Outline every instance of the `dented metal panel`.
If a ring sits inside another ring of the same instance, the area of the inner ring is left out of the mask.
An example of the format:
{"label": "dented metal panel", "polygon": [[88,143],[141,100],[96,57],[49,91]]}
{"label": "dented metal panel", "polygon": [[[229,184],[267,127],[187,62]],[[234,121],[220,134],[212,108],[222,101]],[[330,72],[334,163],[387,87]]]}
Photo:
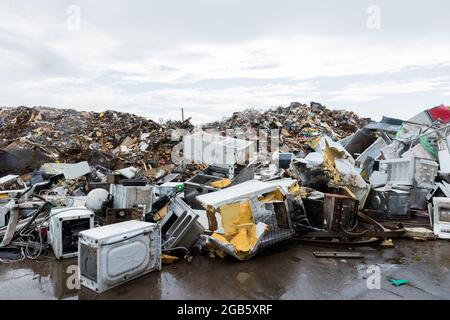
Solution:
{"label": "dented metal panel", "polygon": [[164,240],[163,247],[165,249],[172,249],[176,247],[182,247],[188,249],[192,247],[204,231],[204,229],[201,224],[197,221],[199,217],[197,213],[193,210],[177,195],[169,204],[167,213],[160,222],[162,235]]}
{"label": "dented metal panel", "polygon": [[222,205],[231,202],[235,202],[247,199],[252,196],[260,195],[268,192],[276,190],[279,185],[286,191],[287,186],[296,182],[292,179],[282,179],[268,182],[262,182],[258,180],[252,180],[244,182],[235,186],[230,187],[213,193],[201,195],[195,198],[206,208],[210,206],[217,208]]}

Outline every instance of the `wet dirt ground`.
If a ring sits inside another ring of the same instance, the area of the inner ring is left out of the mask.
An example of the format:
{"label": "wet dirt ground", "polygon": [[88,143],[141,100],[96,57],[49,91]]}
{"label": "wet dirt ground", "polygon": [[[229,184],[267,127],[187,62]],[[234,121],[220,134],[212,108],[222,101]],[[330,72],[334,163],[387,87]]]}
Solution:
{"label": "wet dirt ground", "polygon": [[[60,261],[49,258],[37,262],[28,260],[9,264],[0,264],[0,299],[207,299],[450,299],[450,241],[417,241],[394,239],[395,248],[383,248],[378,246],[352,247],[321,246],[292,240],[282,244],[246,262],[239,262],[230,257],[223,259],[204,256],[197,256],[189,263],[183,260],[170,265],[163,265],[162,272],[154,272],[98,295],[82,287],[81,290],[69,289],[67,285],[71,273],[67,273],[68,267],[77,263],[76,259]],[[315,258],[312,251],[345,251],[360,252],[365,256],[361,259]],[[368,289],[367,282],[376,285],[376,280],[366,269],[371,265],[379,266],[381,289]],[[396,287],[388,282],[390,278],[407,279],[411,283]]]}

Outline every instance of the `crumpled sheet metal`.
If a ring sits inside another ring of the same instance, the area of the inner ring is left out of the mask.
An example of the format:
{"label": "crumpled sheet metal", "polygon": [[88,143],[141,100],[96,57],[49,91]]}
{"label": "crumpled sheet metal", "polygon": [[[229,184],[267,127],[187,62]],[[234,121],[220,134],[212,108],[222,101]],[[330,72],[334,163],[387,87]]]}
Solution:
{"label": "crumpled sheet metal", "polygon": [[224,231],[223,235],[210,226],[218,223],[213,221],[209,223],[211,231],[217,231],[207,238],[215,247],[241,260],[249,259],[262,250],[281,241],[292,238],[295,234],[290,218],[289,206],[286,197],[287,193],[296,194],[300,191],[294,180],[289,179],[277,180],[279,181],[264,182],[253,180],[219,191],[215,192],[213,198],[207,194],[198,196],[197,199],[209,213],[209,219],[216,219],[216,212],[220,213],[221,221]]}
{"label": "crumpled sheet metal", "polygon": [[362,209],[370,191],[370,187],[355,168],[355,162],[347,152],[343,150],[342,146],[332,141],[328,137],[324,137],[324,145],[319,150],[324,154],[324,163],[326,168],[330,173],[331,178],[329,184],[334,187],[339,187],[344,189],[347,193],[350,196],[354,199],[359,201],[359,208]]}
{"label": "crumpled sheet metal", "polygon": [[0,244],[0,247],[4,247],[9,245],[11,242],[13,238],[16,231],[17,225],[19,221],[19,210],[18,206],[15,205],[14,201],[11,200],[7,205],[9,209],[10,214],[10,218],[2,241]]}
{"label": "crumpled sheet metal", "polygon": [[[268,228],[266,224],[260,222],[256,224],[245,225],[241,230],[241,233],[231,242],[229,241],[223,236],[219,234],[215,233],[211,236],[208,236],[208,241],[216,247],[230,255],[235,257],[240,260],[247,260],[254,256],[259,248],[264,235],[267,231]],[[251,227],[251,234],[247,234],[247,227]]]}
{"label": "crumpled sheet metal", "polygon": [[205,194],[197,196],[196,199],[201,203],[204,208],[210,206],[216,209],[222,205],[234,202],[244,201],[253,195],[259,195],[273,191],[278,187],[281,187],[284,192],[293,184],[295,183],[295,180],[288,178],[287,179],[283,179],[265,182],[257,180],[250,180],[234,186],[212,193]]}
{"label": "crumpled sheet metal", "polygon": [[380,137],[373,143],[356,158],[356,164],[361,167],[365,163],[366,159],[370,157],[371,158],[375,160],[379,160],[378,159],[381,155],[381,149],[387,146],[387,144],[383,138]]}

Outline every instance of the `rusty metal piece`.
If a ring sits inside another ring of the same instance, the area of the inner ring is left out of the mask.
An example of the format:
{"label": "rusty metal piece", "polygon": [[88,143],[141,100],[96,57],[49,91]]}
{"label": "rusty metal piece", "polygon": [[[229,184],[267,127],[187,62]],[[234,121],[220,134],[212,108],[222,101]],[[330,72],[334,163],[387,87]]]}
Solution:
{"label": "rusty metal piece", "polygon": [[329,231],[340,232],[354,227],[356,223],[356,217],[358,210],[358,202],[351,198],[345,195],[325,193],[324,195],[323,214],[323,218],[324,224],[321,228]]}
{"label": "rusty metal piece", "polygon": [[328,251],[314,251],[313,253],[315,257],[322,258],[364,258],[363,254],[359,252],[346,252]]}
{"label": "rusty metal piece", "polygon": [[358,218],[359,218],[363,221],[373,226],[377,229],[377,234],[382,234],[386,237],[398,237],[402,236],[405,232],[404,228],[395,229],[391,229],[384,226],[375,220],[373,219],[361,212],[358,212]]}

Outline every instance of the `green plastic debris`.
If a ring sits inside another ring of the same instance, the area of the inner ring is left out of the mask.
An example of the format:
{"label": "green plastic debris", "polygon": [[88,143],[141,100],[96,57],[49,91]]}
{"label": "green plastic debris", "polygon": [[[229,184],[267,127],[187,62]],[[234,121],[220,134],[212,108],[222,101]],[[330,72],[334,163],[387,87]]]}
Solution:
{"label": "green plastic debris", "polygon": [[179,192],[184,190],[184,184],[178,184],[180,185],[176,185],[176,192]]}
{"label": "green plastic debris", "polygon": [[404,279],[390,279],[389,282],[393,285],[397,287],[402,286],[400,285],[408,284],[409,282],[408,280]]}
{"label": "green plastic debris", "polygon": [[438,158],[438,155],[436,151],[430,144],[428,138],[428,136],[423,136],[421,137],[420,138],[420,145],[430,154],[436,159]]}
{"label": "green plastic debris", "polygon": [[404,126],[403,124],[402,124],[398,131],[396,133],[395,138],[398,139],[403,132]]}
{"label": "green plastic debris", "polygon": [[[438,159],[438,153],[429,142],[429,135],[427,134],[423,134],[425,135],[420,136],[419,141],[420,145],[435,159]],[[398,139],[403,134],[404,130],[404,124],[402,124],[400,128],[396,133],[395,138]]]}

